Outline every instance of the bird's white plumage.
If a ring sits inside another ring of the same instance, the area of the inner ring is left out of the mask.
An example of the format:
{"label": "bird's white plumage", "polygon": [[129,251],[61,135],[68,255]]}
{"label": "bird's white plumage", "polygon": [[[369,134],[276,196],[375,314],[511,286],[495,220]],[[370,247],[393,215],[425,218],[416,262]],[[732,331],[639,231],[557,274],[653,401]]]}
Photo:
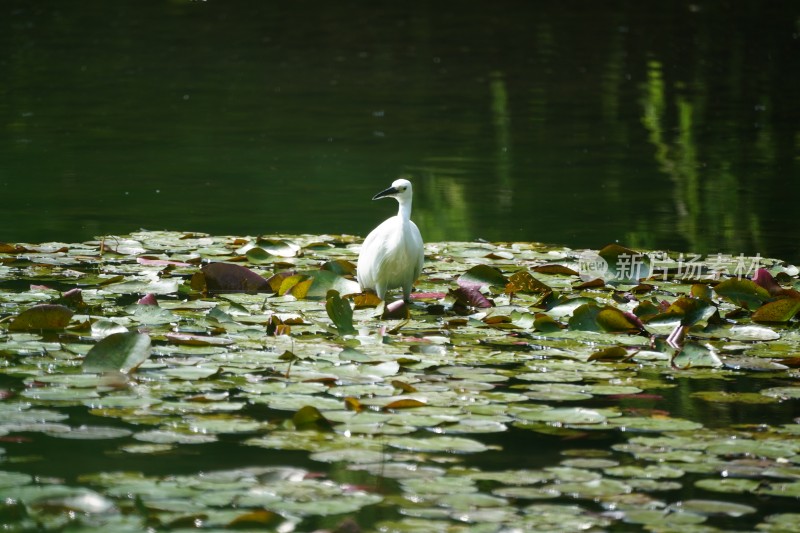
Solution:
{"label": "bird's white plumage", "polygon": [[385,299],[385,295],[388,290],[400,287],[403,291],[404,300],[409,301],[413,284],[419,276],[422,270],[424,259],[423,241],[418,228],[410,219],[413,191],[411,183],[405,179],[398,179],[392,183],[391,187],[374,196],[372,200],[387,197],[394,197],[399,203],[398,214],[386,220],[369,233],[363,244],[358,258],[357,269],[358,281],[363,289],[373,289],[381,299]]}

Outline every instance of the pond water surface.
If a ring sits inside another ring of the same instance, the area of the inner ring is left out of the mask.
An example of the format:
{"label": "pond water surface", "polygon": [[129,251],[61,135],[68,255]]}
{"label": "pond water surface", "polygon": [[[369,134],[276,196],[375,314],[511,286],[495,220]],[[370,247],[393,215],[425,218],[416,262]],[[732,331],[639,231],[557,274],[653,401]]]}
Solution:
{"label": "pond water surface", "polygon": [[774,256],[798,261],[792,200],[800,193],[798,146],[800,74],[797,2],[667,1],[645,6],[637,2],[414,2],[378,7],[357,3],[164,0],[145,3],[124,0],[111,3],[4,2],[0,10],[0,119],[4,132],[0,138],[0,242],[74,241],[146,228],[252,235],[275,232],[364,234],[395,207],[369,200],[400,174],[411,175],[416,185],[414,216],[427,240],[539,241],[597,249],[610,242],[695,253]]}

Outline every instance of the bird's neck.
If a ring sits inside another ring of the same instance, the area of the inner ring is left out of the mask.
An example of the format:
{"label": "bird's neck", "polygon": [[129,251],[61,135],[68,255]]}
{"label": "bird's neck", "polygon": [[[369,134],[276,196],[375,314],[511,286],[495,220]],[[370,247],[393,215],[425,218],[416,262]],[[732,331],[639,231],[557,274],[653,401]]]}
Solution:
{"label": "bird's neck", "polygon": [[399,202],[398,217],[405,221],[409,221],[410,219],[412,204],[411,200],[408,200],[404,202]]}

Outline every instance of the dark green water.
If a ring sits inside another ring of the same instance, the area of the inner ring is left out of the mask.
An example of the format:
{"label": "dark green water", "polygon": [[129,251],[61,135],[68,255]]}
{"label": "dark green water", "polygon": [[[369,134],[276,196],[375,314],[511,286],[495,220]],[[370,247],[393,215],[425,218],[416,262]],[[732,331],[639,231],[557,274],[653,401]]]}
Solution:
{"label": "dark green water", "polygon": [[800,53],[800,5],[796,2],[665,1],[661,2],[412,2],[376,4],[363,2],[119,1],[3,1],[0,16],[0,241],[74,241],[139,229],[175,229],[227,234],[291,233],[365,233],[396,207],[368,200],[400,174],[411,174],[417,190],[414,216],[427,240],[534,240],[595,249],[611,242],[702,253],[757,254],[797,261],[795,201],[800,193]]}

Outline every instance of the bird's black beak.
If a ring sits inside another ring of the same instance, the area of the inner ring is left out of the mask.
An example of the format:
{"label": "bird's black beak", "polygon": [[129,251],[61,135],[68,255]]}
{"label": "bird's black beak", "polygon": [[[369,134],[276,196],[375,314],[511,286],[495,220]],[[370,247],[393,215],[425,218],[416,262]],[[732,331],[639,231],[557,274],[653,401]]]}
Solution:
{"label": "bird's black beak", "polygon": [[372,200],[376,200],[385,197],[393,195],[398,193],[399,191],[394,187],[390,187],[385,190],[378,193],[374,196],[373,196]]}

